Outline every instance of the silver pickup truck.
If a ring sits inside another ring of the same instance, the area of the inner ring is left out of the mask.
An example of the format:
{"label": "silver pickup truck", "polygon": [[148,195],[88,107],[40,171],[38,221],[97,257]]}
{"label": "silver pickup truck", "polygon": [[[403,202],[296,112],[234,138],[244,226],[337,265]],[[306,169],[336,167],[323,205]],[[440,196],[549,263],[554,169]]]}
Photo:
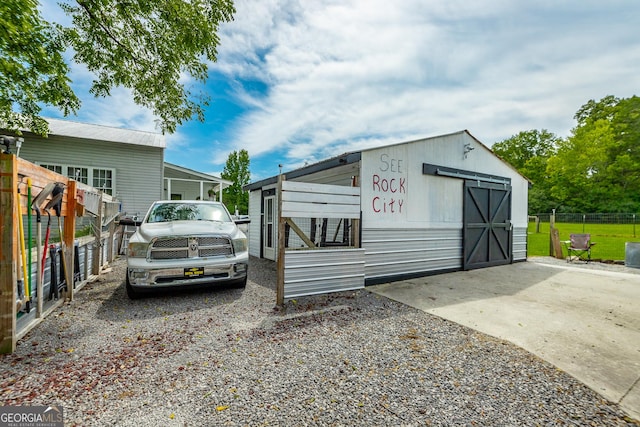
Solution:
{"label": "silver pickup truck", "polygon": [[246,236],[238,227],[223,204],[218,202],[196,200],[156,201],[150,208],[136,232],[130,237],[127,250],[126,292],[130,299],[138,298],[145,290],[172,287],[199,286],[212,283],[228,283],[240,287],[246,286],[248,265],[248,249]]}

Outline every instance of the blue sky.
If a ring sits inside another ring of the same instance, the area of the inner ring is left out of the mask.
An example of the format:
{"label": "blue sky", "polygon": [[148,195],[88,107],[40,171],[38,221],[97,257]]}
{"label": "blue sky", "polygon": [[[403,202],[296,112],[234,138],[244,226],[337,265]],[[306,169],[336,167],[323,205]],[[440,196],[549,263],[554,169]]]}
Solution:
{"label": "blue sky", "polygon": [[[210,76],[206,86],[192,87],[192,92],[205,92],[211,99],[204,124],[193,120],[166,137],[165,161],[219,176],[230,152],[244,148],[250,153],[252,182],[277,174],[280,163],[286,171],[346,152],[467,129],[478,139],[489,146],[524,130],[545,128],[559,136],[567,137],[575,123],[573,115],[584,102],[611,94],[623,98],[640,94],[640,40],[638,33],[640,2],[636,0],[538,0],[397,0],[237,0],[235,20],[220,27],[221,42],[216,63],[210,64]],[[83,102],[79,113],[70,120],[143,130],[156,131],[153,114],[135,105],[128,90],[118,87],[109,99],[93,98],[88,92],[92,76],[81,66],[72,64],[73,87]],[[42,4],[44,18],[54,22],[68,22],[54,2]],[[45,109],[47,117],[62,117],[56,110]]]}

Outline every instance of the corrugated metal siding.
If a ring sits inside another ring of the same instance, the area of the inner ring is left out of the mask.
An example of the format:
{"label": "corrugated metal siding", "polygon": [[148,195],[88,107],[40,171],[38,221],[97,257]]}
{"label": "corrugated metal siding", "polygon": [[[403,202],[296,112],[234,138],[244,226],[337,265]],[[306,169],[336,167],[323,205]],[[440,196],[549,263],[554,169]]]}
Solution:
{"label": "corrugated metal siding", "polygon": [[512,250],[513,256],[513,260],[516,261],[526,260],[527,256],[527,227],[513,227],[513,246]]}
{"label": "corrugated metal siding", "polygon": [[331,250],[319,250],[287,251],[285,255],[284,290],[284,297],[288,298],[332,292],[364,288],[364,273],[365,257],[363,249],[333,249]]}
{"label": "corrugated metal siding", "polygon": [[98,250],[93,242],[86,245],[87,250],[86,251],[85,255],[86,257],[86,261],[84,265],[85,270],[87,277],[88,277],[93,274],[93,256],[94,250]]}
{"label": "corrugated metal siding", "polygon": [[365,275],[367,279],[406,274],[461,268],[462,264],[462,229],[362,229],[362,246],[365,250]]}
{"label": "corrugated metal siding", "polygon": [[249,195],[249,216],[251,221],[249,224],[249,231],[248,235],[249,241],[249,255],[257,257],[260,257],[261,251],[261,229],[262,225],[261,206],[262,201],[261,198],[261,190],[256,191],[251,191]]}
{"label": "corrugated metal siding", "polygon": [[78,258],[77,260],[79,265],[76,267],[80,273],[80,281],[86,280],[88,276],[87,271],[87,256],[88,248],[87,250],[88,244],[83,246],[77,246],[78,254]]}
{"label": "corrugated metal siding", "polygon": [[20,152],[21,157],[33,163],[56,164],[81,167],[115,169],[115,195],[122,203],[122,211],[133,215],[137,213],[142,217],[153,202],[162,198],[163,160],[163,149],[149,146],[143,146],[57,136],[52,134],[47,140],[30,134],[25,140]]}

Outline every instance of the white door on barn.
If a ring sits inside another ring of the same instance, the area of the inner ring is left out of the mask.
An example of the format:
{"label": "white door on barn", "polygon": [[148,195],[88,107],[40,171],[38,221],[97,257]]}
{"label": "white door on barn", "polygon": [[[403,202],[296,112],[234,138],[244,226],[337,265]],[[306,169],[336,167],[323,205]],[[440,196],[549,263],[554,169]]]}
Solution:
{"label": "white door on barn", "polygon": [[264,207],[263,205],[264,212],[263,219],[264,217],[263,228],[263,257],[272,260],[276,260],[276,244],[277,240],[276,235],[277,225],[275,196],[269,196],[264,198]]}

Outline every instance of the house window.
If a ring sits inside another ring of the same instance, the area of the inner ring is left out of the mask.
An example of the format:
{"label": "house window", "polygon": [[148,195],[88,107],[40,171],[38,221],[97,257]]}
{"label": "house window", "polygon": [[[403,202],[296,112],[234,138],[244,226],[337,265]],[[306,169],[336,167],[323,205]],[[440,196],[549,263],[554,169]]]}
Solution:
{"label": "house window", "polygon": [[63,171],[66,171],[66,176],[79,182],[85,184],[90,185],[113,196],[115,193],[115,169],[99,168],[92,168],[75,165],[65,165],[47,164],[39,163],[39,166],[57,173],[63,176]]}
{"label": "house window", "polygon": [[60,165],[42,164],[40,164],[40,166],[46,169],[50,170],[59,174],[62,174],[62,166]]}
{"label": "house window", "polygon": [[69,166],[67,169],[67,176],[70,178],[82,183],[87,184],[89,183],[88,178],[88,169],[86,168]]}
{"label": "house window", "polygon": [[92,177],[93,187],[97,188],[101,190],[110,195],[113,195],[113,170],[109,169],[92,169]]}

